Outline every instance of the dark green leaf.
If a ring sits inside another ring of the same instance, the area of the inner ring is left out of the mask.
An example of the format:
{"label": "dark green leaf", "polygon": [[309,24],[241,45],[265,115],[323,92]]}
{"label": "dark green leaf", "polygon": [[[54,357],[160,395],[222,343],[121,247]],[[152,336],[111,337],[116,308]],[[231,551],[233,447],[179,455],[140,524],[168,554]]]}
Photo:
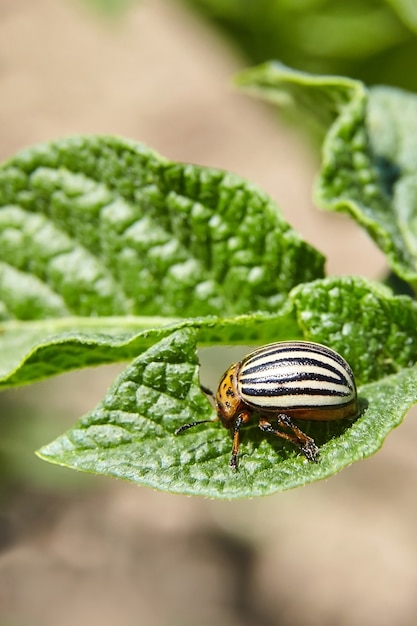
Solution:
{"label": "dark green leaf", "polygon": [[407,410],[417,399],[417,366],[360,388],[361,414],[356,421],[303,425],[321,446],[319,462],[309,462],[292,446],[258,431],[255,424],[244,431],[239,469],[236,473],[228,465],[231,449],[231,440],[226,430],[217,422],[201,425],[178,436],[174,436],[175,429],[189,421],[215,418],[211,405],[199,389],[198,366],[194,331],[183,329],[162,340],[135,360],[118,379],[98,407],[83,418],[68,432],[40,450],[39,455],[46,460],[80,470],[113,476],[166,491],[223,498],[238,498],[269,494],[328,477],[354,461],[370,455],[380,447],[390,430],[399,424]]}
{"label": "dark green leaf", "polygon": [[299,324],[306,338],[331,346],[340,352],[352,366],[358,382],[362,384],[378,380],[414,365],[417,361],[417,302],[407,296],[393,296],[391,291],[382,285],[357,277],[333,277],[298,286],[291,295],[297,310]]}
{"label": "dark green leaf", "polygon": [[263,343],[284,339],[289,336],[300,337],[300,330],[292,306],[287,306],[275,314],[261,313],[225,318],[212,317],[183,319],[127,317],[123,318],[76,318],[28,323],[5,322],[1,340],[0,363],[0,388],[26,384],[68,371],[72,369],[131,359],[177,329],[188,327],[198,329],[200,345]]}
{"label": "dark green leaf", "polygon": [[[226,172],[196,166],[171,163],[140,144],[112,137],[78,137],[33,147],[19,154],[0,168],[0,320],[0,376],[4,386],[27,383],[76,367],[99,364],[132,357],[172,330],[172,324],[184,324],[188,316],[231,316],[259,310],[274,312],[279,311],[294,285],[323,275],[323,257],[301,239],[287,224],[270,198],[245,180]],[[210,343],[219,333],[214,331],[207,339]]]}
{"label": "dark green leaf", "polygon": [[315,76],[291,70],[278,63],[269,63],[243,72],[238,78],[238,82],[268,100],[293,103],[307,115],[319,122],[322,128],[327,131],[323,147],[322,165],[316,191],[317,202],[324,208],[348,213],[365,229],[387,256],[394,271],[417,288],[417,157],[417,99],[416,95],[390,88],[375,88],[367,90],[361,82],[341,77]]}
{"label": "dark green leaf", "polygon": [[190,165],[171,163],[140,144],[113,137],[78,137],[34,147],[19,154],[0,168],[0,314],[3,319],[28,320],[71,316],[166,315],[170,316],[229,315],[259,310],[273,311],[284,302],[286,294],[297,283],[323,276],[323,257],[300,238],[282,218],[277,207],[268,196],[246,181],[227,172]]}

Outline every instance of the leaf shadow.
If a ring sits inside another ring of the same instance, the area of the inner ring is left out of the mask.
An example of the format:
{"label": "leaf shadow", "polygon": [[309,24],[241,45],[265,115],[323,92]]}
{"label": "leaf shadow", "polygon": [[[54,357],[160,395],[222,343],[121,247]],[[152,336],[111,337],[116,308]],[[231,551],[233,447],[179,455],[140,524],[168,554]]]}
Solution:
{"label": "leaf shadow", "polygon": [[[363,416],[369,404],[367,398],[363,397],[358,397],[358,412],[356,416],[334,421],[323,421],[293,420],[296,425],[306,434],[313,438],[319,448],[320,448],[333,439],[337,439],[347,433],[354,423]],[[248,427],[241,429],[241,457],[244,457],[251,453],[247,450],[248,446],[258,450],[265,438],[277,456],[278,462],[283,462],[296,456],[301,454],[295,445],[276,436],[261,432],[258,428],[255,422]]]}
{"label": "leaf shadow", "polygon": [[326,444],[332,439],[336,439],[344,435],[348,432],[351,427],[363,416],[369,404],[368,399],[362,396],[358,398],[358,413],[354,416],[340,420],[317,422],[302,422],[294,420],[303,431],[314,439],[319,448]]}

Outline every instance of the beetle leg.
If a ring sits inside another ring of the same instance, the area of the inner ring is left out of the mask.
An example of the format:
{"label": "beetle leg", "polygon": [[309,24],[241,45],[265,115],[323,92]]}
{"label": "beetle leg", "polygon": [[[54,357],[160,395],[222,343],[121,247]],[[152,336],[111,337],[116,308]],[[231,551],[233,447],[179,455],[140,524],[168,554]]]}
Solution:
{"label": "beetle leg", "polygon": [[237,470],[238,466],[238,457],[240,441],[240,429],[244,421],[244,414],[239,414],[235,422],[233,432],[233,438],[232,453],[229,465],[233,469]]}
{"label": "beetle leg", "polygon": [[299,428],[294,424],[290,417],[286,414],[281,414],[277,417],[282,421],[282,423],[286,426],[291,429],[294,434],[298,439],[298,444],[301,450],[308,460],[312,461],[316,461],[319,450],[313,438],[308,436]]}
{"label": "beetle leg", "polygon": [[259,428],[264,432],[272,433],[273,434],[297,445],[306,458],[310,461],[316,461],[318,453],[318,447],[312,438],[308,436],[296,426],[288,415],[284,414],[279,414],[278,416],[274,417],[279,425],[283,425],[289,429],[292,433],[288,433],[275,429],[267,419],[263,418],[259,419]]}

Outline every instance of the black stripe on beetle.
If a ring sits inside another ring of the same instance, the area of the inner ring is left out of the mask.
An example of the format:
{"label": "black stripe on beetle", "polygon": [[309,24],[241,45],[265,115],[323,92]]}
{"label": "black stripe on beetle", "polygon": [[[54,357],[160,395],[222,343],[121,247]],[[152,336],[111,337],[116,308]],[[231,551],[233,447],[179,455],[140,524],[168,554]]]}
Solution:
{"label": "black stripe on beetle", "polygon": [[328,363],[324,369],[322,361],[310,358],[295,357],[287,358],[278,360],[265,362],[264,360],[257,359],[261,362],[257,363],[251,360],[251,368],[245,364],[244,373],[241,371],[241,379],[256,374],[261,374],[265,375],[270,371],[274,371],[280,365],[288,369],[292,367],[301,380],[307,374],[308,368],[318,375],[322,371],[326,371],[328,375],[333,374],[338,382],[340,381],[345,384],[349,384],[349,380],[343,372]]}
{"label": "black stripe on beetle", "polygon": [[[295,382],[314,381],[320,381],[326,383],[332,383],[338,385],[342,384],[351,389],[351,384],[346,380],[318,372],[302,371],[291,373],[286,372],[284,376],[274,376],[274,372],[269,370],[266,372],[262,370],[262,376],[258,376],[260,381],[282,385]],[[251,383],[254,379],[254,377],[247,376],[247,371],[245,371],[245,376],[240,375],[240,383],[242,387],[247,383]]]}
{"label": "black stripe on beetle", "polygon": [[[275,388],[270,389],[257,387],[242,387],[242,393],[245,397],[247,395],[249,396],[269,398],[275,398],[283,396],[296,396],[303,395],[308,397],[315,396],[328,396],[332,397],[336,396],[345,398],[351,395],[350,393],[343,392],[333,389],[327,389],[324,393],[322,389],[310,387],[296,388],[289,387]],[[306,408],[312,406],[320,406],[320,403],[312,405],[311,401],[306,401]],[[260,406],[264,407],[265,405],[260,403]]]}
{"label": "black stripe on beetle", "polygon": [[[355,380],[349,364],[335,351],[325,346],[311,342],[291,341],[269,344],[255,350],[229,368],[222,377],[215,396],[209,390],[202,388],[204,392],[214,397],[217,415],[214,421],[219,420],[225,428],[229,429],[233,437],[233,442],[230,466],[237,469],[241,426],[249,422],[256,412],[259,428],[266,433],[271,433],[296,445],[309,461],[317,460],[318,448],[314,441],[293,423],[292,419],[327,421],[357,416],[358,404]],[[176,430],[176,435],[193,426],[213,420],[204,420],[187,424]]]}

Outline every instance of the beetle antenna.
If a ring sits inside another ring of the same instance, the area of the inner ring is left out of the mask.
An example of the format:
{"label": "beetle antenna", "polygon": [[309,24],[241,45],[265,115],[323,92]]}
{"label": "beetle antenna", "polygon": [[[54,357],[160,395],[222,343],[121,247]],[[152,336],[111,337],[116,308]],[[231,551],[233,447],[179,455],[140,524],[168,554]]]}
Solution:
{"label": "beetle antenna", "polygon": [[209,419],[211,420],[204,420],[191,422],[183,425],[175,430],[174,434],[177,435],[188,429],[193,427],[204,423],[208,423],[214,421],[214,420]]}
{"label": "beetle antenna", "polygon": [[210,396],[213,400],[215,399],[215,395],[212,390],[205,386],[201,384],[200,383],[200,388],[203,392],[205,394],[208,396]]}

